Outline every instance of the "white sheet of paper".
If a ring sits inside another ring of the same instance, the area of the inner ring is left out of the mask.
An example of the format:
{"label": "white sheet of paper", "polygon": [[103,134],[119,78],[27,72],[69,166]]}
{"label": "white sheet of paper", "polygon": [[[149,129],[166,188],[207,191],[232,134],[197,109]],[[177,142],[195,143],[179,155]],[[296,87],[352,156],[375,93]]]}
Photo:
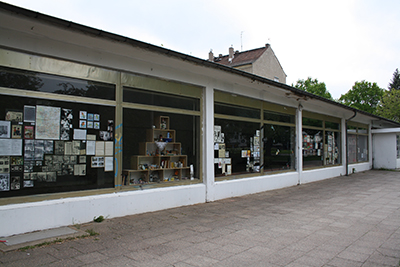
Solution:
{"label": "white sheet of paper", "polygon": [[86,154],[89,155],[95,155],[96,141],[87,141],[86,144]]}
{"label": "white sheet of paper", "polygon": [[113,156],[113,143],[112,141],[108,141],[106,142],[105,143],[105,155],[108,156]]}
{"label": "white sheet of paper", "polygon": [[114,158],[112,157],[105,157],[105,171],[113,171],[113,162]]}
{"label": "white sheet of paper", "polygon": [[22,139],[0,139],[0,155],[3,156],[22,156]]}
{"label": "white sheet of paper", "polygon": [[103,141],[96,141],[96,145],[95,154],[97,156],[104,156],[105,148],[105,142]]}
{"label": "white sheet of paper", "polygon": [[76,140],[86,140],[87,130],[78,129],[74,129],[74,134],[73,139]]}

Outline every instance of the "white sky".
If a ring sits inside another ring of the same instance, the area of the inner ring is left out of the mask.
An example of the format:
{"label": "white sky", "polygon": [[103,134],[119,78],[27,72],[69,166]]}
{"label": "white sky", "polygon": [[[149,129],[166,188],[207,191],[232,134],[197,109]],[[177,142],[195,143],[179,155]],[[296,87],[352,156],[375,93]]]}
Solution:
{"label": "white sky", "polygon": [[249,0],[245,1],[223,0],[129,0],[6,0],[2,0],[8,3],[106,31],[118,34],[204,59],[208,59],[208,52],[212,49],[215,55],[228,53],[228,49],[232,44],[235,50],[248,50],[261,47],[269,42],[287,75],[287,84],[291,85],[299,79],[314,78],[326,83],[328,90],[335,99],[349,90],[355,82],[364,80],[377,83],[381,88],[387,88],[396,68],[400,68],[400,0],[338,0],[332,1],[310,0]]}

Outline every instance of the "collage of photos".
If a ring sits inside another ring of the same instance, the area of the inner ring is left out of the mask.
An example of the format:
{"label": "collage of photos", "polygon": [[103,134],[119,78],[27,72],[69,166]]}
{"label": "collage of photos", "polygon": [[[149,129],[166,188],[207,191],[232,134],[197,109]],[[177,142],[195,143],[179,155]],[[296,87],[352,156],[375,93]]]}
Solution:
{"label": "collage of photos", "polygon": [[58,107],[38,105],[34,106],[24,105],[23,110],[6,110],[4,120],[0,120],[0,192],[19,190],[23,188],[34,188],[38,186],[48,186],[52,183],[56,184],[61,181],[65,184],[75,176],[75,179],[80,177],[85,178],[89,168],[101,168],[106,172],[112,172],[114,163],[113,152],[114,145],[113,141],[114,131],[113,120],[109,120],[101,125],[101,114],[91,113],[86,110],[80,110]]}

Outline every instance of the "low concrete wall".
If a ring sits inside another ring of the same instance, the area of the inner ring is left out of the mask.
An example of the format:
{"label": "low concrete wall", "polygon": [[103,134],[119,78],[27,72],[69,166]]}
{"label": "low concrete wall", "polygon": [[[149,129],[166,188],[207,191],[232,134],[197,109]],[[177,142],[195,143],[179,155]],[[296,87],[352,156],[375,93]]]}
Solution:
{"label": "low concrete wall", "polygon": [[158,188],[149,190],[124,192],[91,196],[69,198],[36,202],[32,202],[0,206],[0,212],[1,216],[0,225],[0,236],[5,236],[53,228],[75,224],[90,222],[93,218],[101,215],[110,218],[142,213],[201,203],[205,203],[205,187],[202,183],[197,185],[181,186],[174,187]]}
{"label": "low concrete wall", "polygon": [[247,178],[231,180],[221,181],[215,183],[215,200],[223,199],[227,198],[240,196],[262,192],[270,190],[278,189],[293,186],[298,184],[298,172],[289,172],[291,173],[286,173]]}

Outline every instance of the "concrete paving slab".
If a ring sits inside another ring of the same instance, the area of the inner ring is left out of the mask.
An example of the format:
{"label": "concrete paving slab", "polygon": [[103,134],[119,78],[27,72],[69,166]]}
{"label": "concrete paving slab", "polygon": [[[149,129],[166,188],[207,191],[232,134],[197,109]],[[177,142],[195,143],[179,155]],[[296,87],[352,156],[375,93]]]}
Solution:
{"label": "concrete paving slab", "polygon": [[318,182],[251,195],[202,204],[106,220],[101,223],[89,223],[80,226],[80,231],[92,230],[100,234],[96,237],[82,238],[21,251],[0,252],[0,265],[9,266],[120,266],[245,266],[301,267],[306,266],[340,267],[347,266],[377,267],[400,266],[400,172],[380,171],[369,171],[353,174],[348,177],[339,177]]}
{"label": "concrete paving slab", "polygon": [[0,243],[0,250],[4,252],[13,250],[28,246],[33,246],[45,242],[49,242],[54,240],[58,238],[61,239],[83,235],[88,235],[87,233],[77,230],[79,229],[74,229],[70,227],[61,227],[59,228],[51,229],[22,234],[5,237],[0,237],[0,240],[5,241]]}

